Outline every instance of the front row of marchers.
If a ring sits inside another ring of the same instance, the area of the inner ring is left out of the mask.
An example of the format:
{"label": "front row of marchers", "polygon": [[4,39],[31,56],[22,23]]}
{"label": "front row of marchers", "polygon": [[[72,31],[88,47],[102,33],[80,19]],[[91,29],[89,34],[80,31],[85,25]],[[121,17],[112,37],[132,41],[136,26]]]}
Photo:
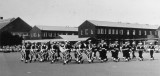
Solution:
{"label": "front row of marchers", "polygon": [[[21,60],[26,62],[24,63],[26,63],[34,61],[41,61],[39,62],[49,61],[52,63],[56,62],[60,60],[63,60],[63,63],[66,64],[70,62],[71,62],[73,54],[72,56],[71,53],[74,53],[74,57],[76,62],[79,63],[83,63],[84,59],[84,55],[82,55],[83,53],[87,56],[87,60],[90,64],[91,63],[96,59],[98,58],[101,61],[99,62],[104,62],[108,61],[107,54],[107,52],[111,52],[112,57],[113,61],[118,62],[120,61],[120,57],[119,59],[118,55],[121,51],[123,53],[123,57],[125,61],[128,61],[137,57],[135,55],[136,50],[139,54],[139,58],[137,58],[141,61],[143,61],[143,57],[142,55],[145,50],[144,45],[143,47],[142,43],[138,43],[138,45],[137,45],[133,42],[130,46],[129,42],[125,42],[124,44],[120,46],[118,43],[118,41],[116,41],[108,46],[107,46],[106,42],[103,41],[105,40],[101,40],[101,42],[97,43],[91,43],[91,40],[89,40],[86,42],[79,41],[74,44],[69,43],[71,42],[66,41],[59,43],[61,42],[37,43],[29,43],[31,42],[24,43],[24,45],[22,47],[21,56]],[[155,48],[154,46],[151,42],[150,45],[149,44],[148,49],[150,49],[150,52],[151,60],[154,60],[153,54],[155,50]],[[99,55],[97,57],[96,54],[98,51]],[[129,55],[132,54],[131,56]]]}

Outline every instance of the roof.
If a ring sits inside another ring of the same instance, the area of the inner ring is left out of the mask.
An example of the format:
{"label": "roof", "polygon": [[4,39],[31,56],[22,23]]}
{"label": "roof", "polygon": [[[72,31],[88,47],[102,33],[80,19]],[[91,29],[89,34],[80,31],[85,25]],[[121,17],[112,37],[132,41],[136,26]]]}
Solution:
{"label": "roof", "polygon": [[83,41],[89,39],[87,38],[79,38],[78,35],[59,35],[63,40],[72,41]]}
{"label": "roof", "polygon": [[56,41],[54,42],[59,41],[67,41],[65,40],[70,41],[84,41],[88,39],[89,38],[78,38],[78,35],[58,35],[62,38],[60,39],[47,39],[33,40],[25,40],[25,42],[50,42],[48,41],[52,42]]}
{"label": "roof", "polygon": [[1,20],[0,18],[0,29],[1,29],[16,19],[14,18],[10,18],[8,19],[3,19]]}
{"label": "roof", "polygon": [[78,28],[74,27],[70,27],[60,26],[38,26],[40,25],[36,26],[37,27],[41,30],[45,30],[58,31],[78,31]]}
{"label": "roof", "polygon": [[104,21],[88,20],[86,20],[93,24],[97,26],[104,26],[117,27],[121,27],[130,28],[134,28],[147,29],[158,29],[159,27],[159,25],[154,25],[144,24],[130,23],[114,22]]}

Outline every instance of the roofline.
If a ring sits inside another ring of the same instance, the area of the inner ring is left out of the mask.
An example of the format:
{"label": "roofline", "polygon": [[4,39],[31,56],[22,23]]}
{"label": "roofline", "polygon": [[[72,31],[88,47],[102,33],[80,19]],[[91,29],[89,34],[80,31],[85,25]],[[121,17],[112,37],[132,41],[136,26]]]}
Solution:
{"label": "roofline", "polygon": [[9,23],[8,23],[0,29],[0,30],[7,26],[9,25],[7,24],[9,24],[16,20],[18,18],[14,18],[14,17],[10,19],[13,19],[13,18],[15,19],[12,21],[10,20]]}
{"label": "roofline", "polygon": [[[37,27],[42,25],[36,25],[33,27],[36,27],[42,31],[73,31],[77,32],[79,30],[45,30],[42,28]],[[49,27],[64,27],[66,26],[46,26]],[[77,27],[65,27],[67,28],[74,28],[77,29],[75,28],[79,29]],[[44,25],[43,27],[45,27]]]}
{"label": "roofline", "polygon": [[[98,26],[94,24],[96,27],[131,28],[131,29],[149,29],[149,28],[134,28],[134,27],[114,27],[114,26],[101,26],[101,25],[99,25]],[[153,29],[153,30],[158,30],[158,28],[157,29]],[[152,28],[151,28],[152,29]]]}
{"label": "roofline", "polygon": [[[103,25],[97,25],[93,23],[91,21],[99,21],[99,20],[84,20],[90,22],[92,24],[96,26],[101,26],[101,27],[134,28],[134,29],[152,29],[152,28],[117,27],[117,26],[103,26]],[[137,23],[138,25],[148,25],[148,24],[139,24]],[[123,24],[128,24],[124,22],[119,22]],[[160,26],[158,25],[157,26],[159,26],[159,27],[153,30],[157,30],[157,29],[160,28]],[[103,21],[103,22],[112,22],[112,21]],[[130,24],[136,24],[136,23],[130,23]],[[113,22],[113,23],[118,23],[118,22]],[[150,25],[150,24],[149,24]]]}

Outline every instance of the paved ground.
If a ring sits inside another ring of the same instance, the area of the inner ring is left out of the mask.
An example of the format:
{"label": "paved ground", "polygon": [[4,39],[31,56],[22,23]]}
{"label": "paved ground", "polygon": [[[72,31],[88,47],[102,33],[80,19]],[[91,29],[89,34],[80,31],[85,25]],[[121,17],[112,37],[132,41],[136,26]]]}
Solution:
{"label": "paved ground", "polygon": [[[155,55],[155,59],[154,61],[150,61],[149,58],[149,53],[144,53],[145,60],[143,61],[133,60],[129,62],[125,62],[122,60],[119,62],[114,62],[111,60],[105,63],[100,63],[99,61],[95,61],[95,62],[90,64],[86,62],[83,64],[77,64],[73,61],[70,63],[66,65],[63,65],[62,62],[58,62],[54,64],[50,64],[49,62],[38,63],[40,62],[29,63],[25,64],[25,63],[20,61],[19,59],[20,55],[19,53],[0,53],[0,76],[160,76],[160,53],[156,53]],[[122,56],[121,54],[120,57]],[[137,53],[136,55],[138,55]],[[110,54],[109,55],[110,57]]]}

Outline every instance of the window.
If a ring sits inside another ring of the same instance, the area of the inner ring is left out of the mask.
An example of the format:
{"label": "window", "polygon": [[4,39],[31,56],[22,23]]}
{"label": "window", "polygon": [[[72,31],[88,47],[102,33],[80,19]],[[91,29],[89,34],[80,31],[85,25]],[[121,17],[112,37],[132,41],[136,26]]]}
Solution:
{"label": "window", "polygon": [[116,30],[112,29],[112,34],[116,34],[115,33],[114,31]]}
{"label": "window", "polygon": [[56,36],[56,33],[54,33],[54,36]]}
{"label": "window", "polygon": [[88,35],[88,29],[85,29],[85,35]]}
{"label": "window", "polygon": [[118,34],[118,28],[116,31],[116,34]]}
{"label": "window", "polygon": [[41,34],[37,33],[38,37],[40,37],[40,35]]}
{"label": "window", "polygon": [[44,38],[45,36],[45,31],[43,34]]}
{"label": "window", "polygon": [[83,30],[81,30],[81,35],[83,35]]}
{"label": "window", "polygon": [[141,30],[139,30],[139,35],[141,35]]}
{"label": "window", "polygon": [[32,35],[35,37],[37,37],[37,34],[35,33]]}
{"label": "window", "polygon": [[46,38],[48,35],[47,34],[49,33],[46,32]]}
{"label": "window", "polygon": [[102,28],[101,30],[101,34],[105,34],[103,33],[104,31]]}
{"label": "window", "polygon": [[120,30],[120,35],[123,35],[123,30]]}
{"label": "window", "polygon": [[100,29],[98,29],[97,32],[97,34],[100,34]]}
{"label": "window", "polygon": [[109,34],[111,34],[111,29],[108,30]]}
{"label": "window", "polygon": [[130,34],[128,29],[127,31],[127,35],[129,35]]}
{"label": "window", "polygon": [[93,30],[91,28],[91,34],[93,34]]}
{"label": "window", "polygon": [[135,35],[135,30],[133,30],[133,35]]}
{"label": "window", "polygon": [[150,31],[150,35],[152,35],[152,31]]}
{"label": "window", "polygon": [[52,33],[49,33],[49,37],[52,37]]}
{"label": "window", "polygon": [[148,32],[144,31],[144,34],[147,35],[147,33]]}
{"label": "window", "polygon": [[107,29],[105,29],[105,34],[107,34]]}
{"label": "window", "polygon": [[58,36],[60,34],[58,33],[55,35]]}
{"label": "window", "polygon": [[33,37],[33,34],[30,34],[31,37]]}
{"label": "window", "polygon": [[155,31],[155,35],[158,35],[157,32],[158,31]]}

